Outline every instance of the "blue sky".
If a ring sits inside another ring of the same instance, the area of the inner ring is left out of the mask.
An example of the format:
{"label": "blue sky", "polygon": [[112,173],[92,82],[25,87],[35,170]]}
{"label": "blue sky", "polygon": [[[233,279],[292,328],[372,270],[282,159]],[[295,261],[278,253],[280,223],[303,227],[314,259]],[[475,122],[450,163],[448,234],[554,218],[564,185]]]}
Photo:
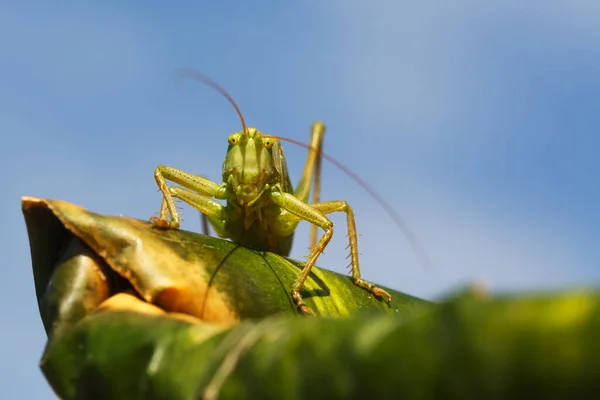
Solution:
{"label": "blue sky", "polygon": [[[161,201],[151,173],[158,163],[219,179],[228,134],[241,128],[234,111],[215,91],[190,81],[176,89],[169,76],[178,67],[193,67],[206,73],[227,89],[238,102],[249,125],[270,133],[307,141],[311,122],[322,118],[328,125],[324,149],[374,185],[416,232],[434,261],[434,271],[423,271],[400,231],[367,193],[331,165],[325,163],[323,199],[346,199],[355,209],[364,278],[416,295],[434,299],[471,281],[483,281],[495,291],[535,290],[596,285],[600,282],[597,260],[600,235],[600,163],[598,159],[600,115],[600,3],[592,1],[557,0],[542,2],[456,0],[451,7],[429,2],[340,0],[284,2],[158,2],[154,1],[54,2],[4,0],[0,5],[0,132],[4,149],[0,162],[4,184],[0,199],[4,226],[0,248],[6,262],[0,304],[5,323],[0,336],[0,387],[7,398],[54,398],[37,366],[46,340],[35,299],[27,237],[19,197],[29,195],[67,200],[100,213],[146,218],[157,212]],[[345,271],[344,215],[332,216],[338,230],[318,265],[341,272]],[[298,180],[306,152],[289,144],[285,149],[294,182]],[[301,227],[291,256],[301,258],[308,244],[308,226]],[[197,214],[189,207],[183,207],[184,229],[200,230]]]}

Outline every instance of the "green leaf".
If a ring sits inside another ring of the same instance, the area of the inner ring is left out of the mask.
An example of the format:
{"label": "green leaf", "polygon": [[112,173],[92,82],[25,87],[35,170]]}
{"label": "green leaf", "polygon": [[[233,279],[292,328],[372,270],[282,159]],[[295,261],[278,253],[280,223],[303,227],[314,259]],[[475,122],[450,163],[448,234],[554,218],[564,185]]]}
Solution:
{"label": "green leaf", "polygon": [[599,295],[573,292],[565,295],[493,300],[464,297],[452,300],[437,307],[423,307],[398,317],[382,314],[348,318],[296,318],[286,315],[245,322],[223,329],[209,323],[178,321],[166,316],[120,311],[103,311],[86,317],[65,335],[60,342],[46,353],[42,365],[48,379],[63,398],[110,399],[163,399],[236,398],[285,399],[321,398],[334,399],[359,398],[443,399],[513,399],[535,397],[547,399],[596,398],[599,389],[600,347],[597,340],[600,321]]}
{"label": "green leaf", "polygon": [[40,365],[57,395],[64,399],[167,399],[232,398],[291,399],[314,398],[490,399],[521,398],[596,398],[600,390],[600,294],[595,291],[575,291],[553,294],[492,298],[469,290],[437,305],[388,289],[394,298],[391,307],[354,285],[349,277],[315,267],[303,294],[308,305],[322,316],[318,318],[299,316],[288,293],[301,265],[296,261],[268,253],[257,252],[226,241],[188,232],[158,230],[139,220],[98,215],[68,203],[24,197],[23,208],[29,234],[35,282],[40,311],[49,339]]}
{"label": "green leaf", "polygon": [[[130,290],[142,299],[167,311],[184,313],[206,321],[232,323],[249,318],[261,318],[281,312],[298,314],[290,295],[291,286],[301,270],[301,262],[270,253],[255,251],[231,242],[182,230],[165,230],[153,228],[149,223],[131,218],[103,216],[65,202],[32,198],[23,198],[23,207],[30,240],[36,292],[46,327],[67,315],[84,314],[112,295]],[[394,298],[391,306],[375,298],[368,292],[354,285],[350,277],[315,267],[306,282],[303,294],[307,305],[321,315],[345,316],[366,311],[396,313],[426,301],[386,288]],[[80,311],[66,311],[71,306]],[[71,301],[74,295],[79,302]]]}

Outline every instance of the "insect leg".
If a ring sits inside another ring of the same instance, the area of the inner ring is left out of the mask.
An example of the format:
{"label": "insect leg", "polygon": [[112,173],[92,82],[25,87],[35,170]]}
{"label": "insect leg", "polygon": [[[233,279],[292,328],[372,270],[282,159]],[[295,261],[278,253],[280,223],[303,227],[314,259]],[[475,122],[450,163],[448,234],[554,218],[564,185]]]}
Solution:
{"label": "insect leg", "polygon": [[[183,187],[203,195],[220,199],[224,199],[228,196],[225,186],[221,185],[202,177],[198,176],[170,167],[160,165],[155,169],[154,176],[157,184],[163,195],[163,199],[160,212],[159,217],[153,217],[149,220],[156,226],[164,228],[178,228],[181,220],[174,203],[170,189],[166,182],[168,180],[177,183]],[[170,220],[166,219],[170,216]]]}
{"label": "insect leg", "polygon": [[[202,229],[202,233],[205,235],[209,235],[209,220],[205,213],[200,212],[201,225]],[[199,175],[200,177],[205,178],[203,175]]]}
{"label": "insect leg", "polygon": [[352,279],[356,285],[372,293],[378,297],[387,296],[387,302],[390,303],[392,299],[391,295],[384,290],[362,279],[360,273],[357,235],[353,210],[346,201],[328,201],[311,205],[310,206],[324,214],[328,214],[334,212],[345,212],[347,217],[348,234],[352,269]]}
{"label": "insect leg", "polygon": [[200,213],[201,217],[202,229],[202,231],[204,235],[209,235],[209,221],[206,215],[202,213]]}
{"label": "insect leg", "polygon": [[[322,146],[325,129],[325,125],[320,121],[313,123],[311,137],[309,146],[311,147],[308,154],[304,170],[302,176],[294,193],[295,197],[307,204],[308,200],[313,173],[315,174],[314,182],[312,203],[318,203],[320,199],[321,165],[322,158],[321,153]],[[310,247],[311,251],[315,247],[317,236],[317,225],[311,225]]]}
{"label": "insect leg", "polygon": [[222,204],[207,196],[199,194],[190,190],[178,187],[170,187],[170,192],[172,196],[185,202],[200,211],[205,221],[210,222],[219,237],[229,237],[225,224],[228,219],[227,210]]}
{"label": "insect leg", "polygon": [[[278,191],[273,191],[268,194],[272,201],[283,209],[289,212],[284,218],[288,221],[281,221],[282,225],[286,225],[296,227],[294,223],[300,220],[304,220],[322,228],[325,232],[316,245],[311,251],[299,277],[293,283],[291,289],[291,295],[296,305],[303,314],[314,315],[314,313],[303,301],[300,292],[308,276],[318,257],[323,251],[329,242],[333,234],[333,223],[321,212],[309,205],[299,200],[291,194]],[[284,223],[289,221],[289,225]]]}

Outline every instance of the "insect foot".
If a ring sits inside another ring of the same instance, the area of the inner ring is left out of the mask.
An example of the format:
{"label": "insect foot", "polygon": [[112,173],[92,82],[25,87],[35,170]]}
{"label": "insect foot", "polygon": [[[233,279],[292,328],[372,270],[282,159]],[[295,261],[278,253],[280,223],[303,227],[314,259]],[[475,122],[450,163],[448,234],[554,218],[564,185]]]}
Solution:
{"label": "insect foot", "polygon": [[390,304],[392,300],[392,298],[390,294],[384,290],[380,288],[376,287],[373,287],[372,291],[374,295],[380,298],[381,298],[385,295],[387,298],[387,303]]}
{"label": "insect foot", "polygon": [[166,219],[154,216],[150,218],[150,221],[155,227],[169,229],[178,229],[180,225],[178,221],[167,221]]}
{"label": "insect foot", "polygon": [[384,296],[388,297],[387,298],[387,303],[390,304],[392,300],[392,296],[389,293],[382,289],[377,287],[374,285],[362,279],[359,279],[355,281],[356,285],[370,292],[374,295],[379,298],[381,298]]}
{"label": "insect foot", "polygon": [[307,315],[316,316],[314,312],[307,306],[305,305],[299,292],[299,291],[294,290],[293,289],[291,294],[293,299],[299,310],[302,314]]}

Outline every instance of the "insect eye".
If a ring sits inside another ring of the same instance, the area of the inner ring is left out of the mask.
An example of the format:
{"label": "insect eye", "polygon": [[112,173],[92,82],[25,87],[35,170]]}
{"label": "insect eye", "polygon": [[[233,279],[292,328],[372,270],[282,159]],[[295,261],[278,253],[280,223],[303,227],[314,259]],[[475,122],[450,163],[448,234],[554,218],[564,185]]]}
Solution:
{"label": "insect eye", "polygon": [[231,134],[228,139],[228,141],[230,145],[235,145],[239,143],[239,134]]}
{"label": "insect eye", "polygon": [[265,148],[269,149],[273,146],[274,142],[274,139],[270,138],[263,138],[263,144],[265,147]]}

